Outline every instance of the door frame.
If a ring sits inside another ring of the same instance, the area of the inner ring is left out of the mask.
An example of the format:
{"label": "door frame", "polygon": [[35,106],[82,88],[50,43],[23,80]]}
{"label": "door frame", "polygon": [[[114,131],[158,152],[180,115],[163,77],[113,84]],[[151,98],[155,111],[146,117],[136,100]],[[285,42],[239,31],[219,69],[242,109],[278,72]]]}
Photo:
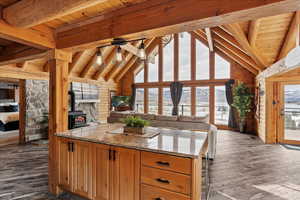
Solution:
{"label": "door frame", "polygon": [[299,145],[300,143],[300,141],[293,140],[289,140],[285,139],[285,119],[284,115],[281,114],[282,110],[284,110],[285,101],[284,96],[284,87],[287,85],[299,85],[300,87],[300,81],[281,81],[279,82],[278,83],[278,99],[279,101],[277,113],[278,113],[277,116],[277,138],[278,143],[289,144],[294,144]]}

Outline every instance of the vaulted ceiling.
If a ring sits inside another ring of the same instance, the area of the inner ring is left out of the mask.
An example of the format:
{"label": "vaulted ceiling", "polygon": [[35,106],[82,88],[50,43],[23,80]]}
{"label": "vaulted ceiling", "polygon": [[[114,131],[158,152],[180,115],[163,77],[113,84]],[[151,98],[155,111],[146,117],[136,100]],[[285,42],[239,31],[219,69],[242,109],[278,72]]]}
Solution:
{"label": "vaulted ceiling", "polygon": [[[288,12],[280,15],[260,18],[250,21],[245,20],[242,22],[212,27],[208,29],[200,29],[190,32],[215,51],[226,56],[239,64],[246,69],[256,75],[277,61],[285,57],[290,50],[295,47],[298,23],[299,12]],[[26,30],[30,30],[28,37],[23,40],[29,41],[34,39],[38,41],[36,46],[27,47],[27,42],[21,41],[11,41],[9,37],[3,37],[0,33],[0,64],[1,62],[1,56],[6,56],[7,49],[12,46],[17,49],[13,52],[20,54],[26,49],[31,48],[29,51],[39,53],[40,45],[51,47],[55,36],[52,32],[58,32],[72,27],[74,23],[79,24],[87,20],[92,20],[109,17],[122,8],[128,8],[127,13],[136,5],[147,1],[144,0],[111,0],[107,1],[103,0],[88,7],[42,23],[41,25],[36,25]],[[113,80],[117,83],[132,67],[136,67],[139,60],[135,54],[127,49],[122,49],[123,57],[123,61],[119,63],[114,60],[116,51],[116,47],[105,47],[102,52],[104,57],[104,64],[100,66],[95,64],[96,56],[96,47],[81,49],[73,49],[73,60],[69,67],[69,74],[74,77],[85,79],[86,78],[94,80]],[[10,63],[8,69],[16,69],[23,72],[30,72],[34,73],[39,72],[46,76],[48,69],[46,58],[41,58],[24,62]],[[146,48],[148,53],[152,51],[160,42],[154,37],[147,37],[146,44]],[[14,5],[19,0],[0,0],[0,6],[4,9]],[[39,32],[38,37],[34,38],[31,34],[35,34],[37,30]],[[52,35],[45,43],[44,37]],[[132,43],[131,45],[138,47],[139,43]],[[0,25],[7,26],[4,22],[0,21]],[[17,29],[22,33],[26,29]],[[17,43],[21,42],[22,45]],[[5,68],[0,66],[1,69]]]}

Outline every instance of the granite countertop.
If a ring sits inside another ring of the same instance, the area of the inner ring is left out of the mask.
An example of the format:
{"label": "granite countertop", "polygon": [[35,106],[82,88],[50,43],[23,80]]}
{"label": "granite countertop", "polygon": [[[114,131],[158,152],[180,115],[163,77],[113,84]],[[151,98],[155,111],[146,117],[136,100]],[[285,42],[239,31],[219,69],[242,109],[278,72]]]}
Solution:
{"label": "granite countertop", "polygon": [[143,138],[138,136],[128,135],[117,133],[112,133],[114,130],[122,128],[124,124],[102,124],[104,125],[93,126],[80,128],[60,133],[56,133],[56,136],[68,138],[75,139],[97,143],[129,148],[147,151],[167,154],[184,157],[193,158],[198,158],[207,139],[207,132],[180,130],[165,128],[159,128],[151,127],[151,129],[155,130],[160,132],[160,134],[154,137],[150,138]]}

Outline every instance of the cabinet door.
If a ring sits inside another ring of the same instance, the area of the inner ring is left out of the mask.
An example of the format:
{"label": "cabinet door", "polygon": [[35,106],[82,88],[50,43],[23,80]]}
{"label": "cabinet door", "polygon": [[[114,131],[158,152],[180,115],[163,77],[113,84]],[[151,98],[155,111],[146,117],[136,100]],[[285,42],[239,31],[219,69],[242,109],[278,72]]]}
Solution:
{"label": "cabinet door", "polygon": [[109,184],[110,170],[109,149],[110,147],[107,145],[97,144],[93,144],[92,153],[92,160],[93,162],[92,167],[92,172],[93,184],[92,182],[93,188],[93,199],[98,200],[109,200]]}
{"label": "cabinet door", "polygon": [[140,151],[133,150],[124,148],[113,148],[114,154],[112,159],[111,178],[111,200],[139,200],[140,182]]}
{"label": "cabinet door", "polygon": [[90,147],[91,149],[91,143],[87,142],[77,141],[74,142],[73,154],[74,158],[73,173],[74,173],[73,178],[73,192],[83,197],[90,197],[91,195],[91,163],[91,152]]}
{"label": "cabinet door", "polygon": [[72,191],[72,165],[73,167],[72,161],[73,161],[72,157],[73,155],[70,151],[70,146],[71,140],[66,139],[62,138],[60,138],[56,141],[58,141],[58,146],[59,166],[59,186],[63,189],[70,191]]}

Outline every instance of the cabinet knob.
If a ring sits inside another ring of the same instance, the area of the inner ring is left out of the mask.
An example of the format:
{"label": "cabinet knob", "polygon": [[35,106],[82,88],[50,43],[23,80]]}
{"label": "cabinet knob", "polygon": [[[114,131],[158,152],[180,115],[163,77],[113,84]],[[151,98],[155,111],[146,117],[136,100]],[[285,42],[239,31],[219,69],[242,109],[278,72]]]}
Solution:
{"label": "cabinet knob", "polygon": [[159,182],[166,184],[170,184],[170,181],[166,179],[160,178],[155,179]]}

